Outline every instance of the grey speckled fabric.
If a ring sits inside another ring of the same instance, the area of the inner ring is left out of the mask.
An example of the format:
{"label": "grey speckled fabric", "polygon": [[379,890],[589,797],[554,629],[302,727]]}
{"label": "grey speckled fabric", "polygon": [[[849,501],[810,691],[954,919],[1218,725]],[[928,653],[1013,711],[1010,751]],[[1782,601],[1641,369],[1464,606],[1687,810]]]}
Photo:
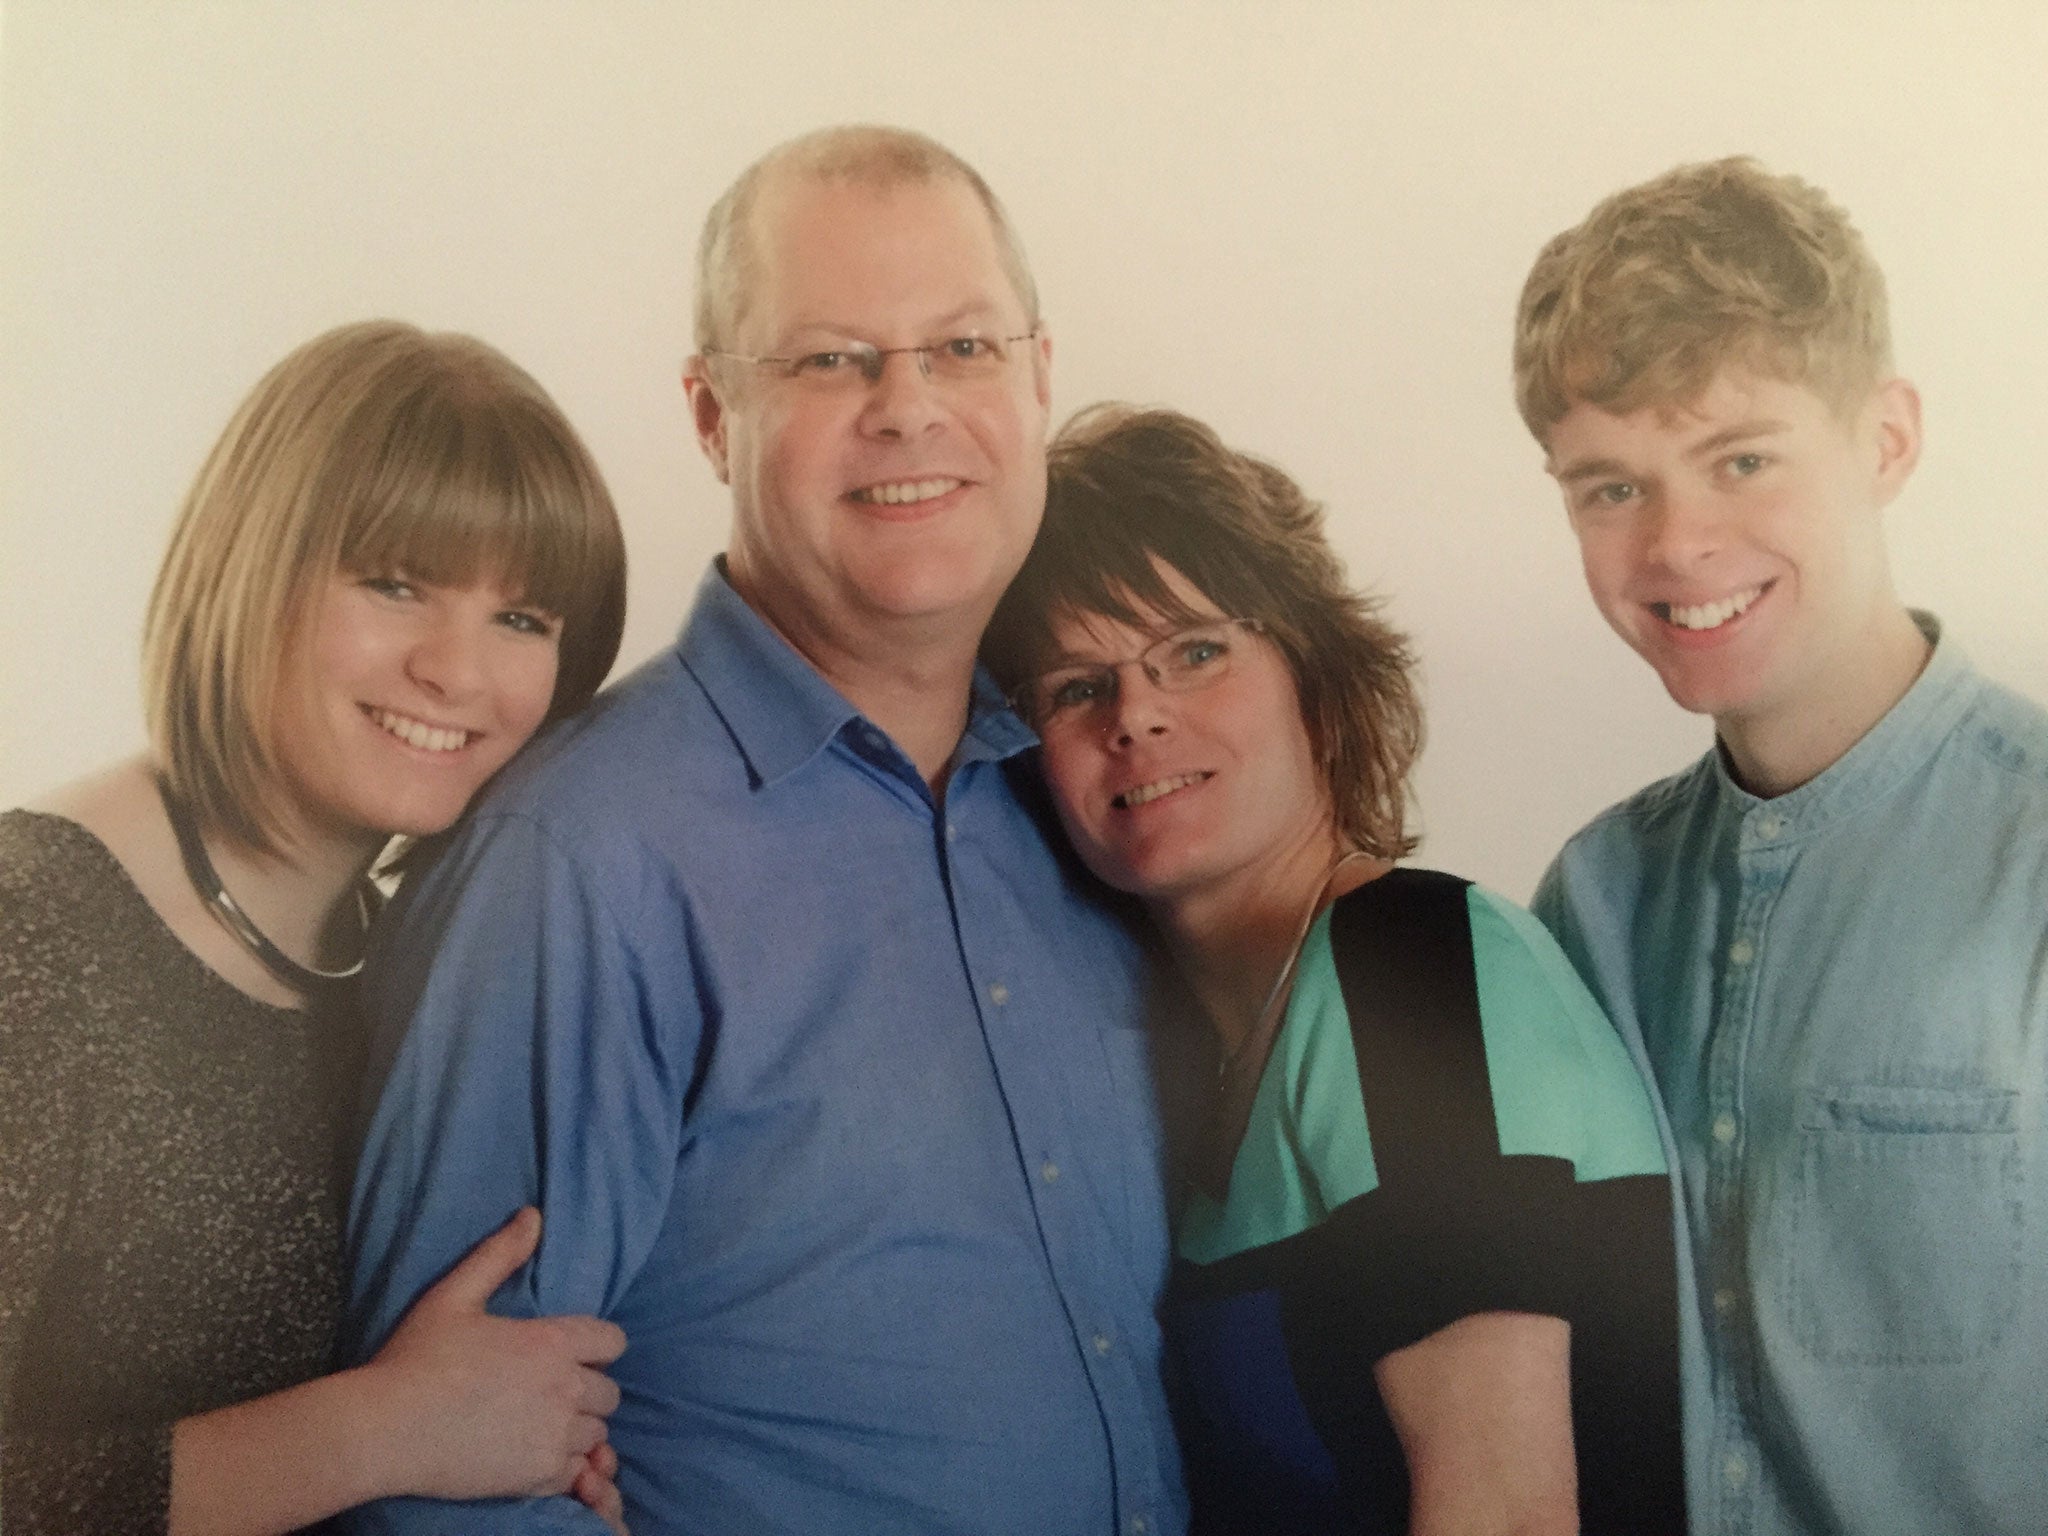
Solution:
{"label": "grey speckled fabric", "polygon": [[328,1370],[340,1305],[341,1138],[361,1071],[353,1002],[311,1014],[254,1002],[205,968],[163,925],[104,846],[81,827],[58,817],[11,811],[0,817],[0,1527],[7,1535],[155,1533],[164,1529],[170,1425],[178,1418],[284,1387]]}

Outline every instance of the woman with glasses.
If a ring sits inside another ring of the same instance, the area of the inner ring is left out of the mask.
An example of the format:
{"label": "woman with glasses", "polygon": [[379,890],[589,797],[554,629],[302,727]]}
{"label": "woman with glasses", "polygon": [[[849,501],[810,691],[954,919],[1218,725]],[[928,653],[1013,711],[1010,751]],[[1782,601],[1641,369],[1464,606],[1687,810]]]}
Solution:
{"label": "woman with glasses", "polygon": [[1184,1443],[1199,1532],[1682,1531],[1671,1199],[1650,1099],[1619,1040],[1543,929],[1520,908],[1462,879],[1404,866],[1406,779],[1423,734],[1407,644],[1343,578],[1314,506],[1279,469],[1227,448],[1204,425],[1172,412],[1096,407],[1054,440],[1045,527],[993,624],[984,654],[1042,740],[1041,767],[1068,836],[1091,871],[1142,907],[1161,954],[1160,1080],[1177,1162],[1176,1259],[1166,1314],[1185,1389]]}
{"label": "woman with glasses", "polygon": [[624,1348],[619,1329],[595,1318],[496,1319],[483,1303],[536,1249],[539,1216],[520,1211],[420,1300],[378,1357],[359,1369],[328,1375],[339,1317],[348,1131],[364,1061],[353,990],[377,896],[368,871],[391,837],[438,834],[543,722],[581,708],[608,672],[622,629],[625,575],[620,530],[599,472],[554,403],[526,373],[480,341],[383,322],[342,327],[299,348],[265,376],[229,423],[186,499],[148,609],[144,652],[151,751],[0,819],[0,1526],[8,1535],[281,1532],[381,1495],[476,1496],[573,1491],[623,1531],[603,1422],[619,1395],[601,1369]]}

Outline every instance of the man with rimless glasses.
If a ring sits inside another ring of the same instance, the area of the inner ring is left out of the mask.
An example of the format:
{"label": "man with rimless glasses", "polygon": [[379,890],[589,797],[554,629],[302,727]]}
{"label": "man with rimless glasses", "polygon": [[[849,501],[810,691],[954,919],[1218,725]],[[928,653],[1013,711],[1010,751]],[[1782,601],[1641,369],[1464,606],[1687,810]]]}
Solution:
{"label": "man with rimless glasses", "polygon": [[[612,1434],[628,1522],[635,1534],[813,1532],[1146,1536],[1183,1530],[1186,1508],[1160,1381],[1156,1304],[1168,1264],[1160,1152],[1139,1009],[1140,964],[1125,935],[1078,885],[1012,787],[1031,735],[974,663],[982,628],[1032,542],[1043,511],[1050,346],[1018,240],[980,176],[932,140],[894,129],[825,129],[777,148],[742,174],[709,215],[700,251],[696,343],[683,379],[702,449],[734,502],[729,549],[705,576],[679,641],[513,765],[424,878],[409,881],[368,987],[385,1070],[351,1209],[355,1349],[367,1356],[432,1278],[525,1202],[540,1205],[546,1226],[535,1260],[495,1301],[506,1314],[600,1313],[628,1332]],[[517,1506],[379,1506],[358,1518],[362,1531],[599,1531],[579,1505],[554,1499]]]}

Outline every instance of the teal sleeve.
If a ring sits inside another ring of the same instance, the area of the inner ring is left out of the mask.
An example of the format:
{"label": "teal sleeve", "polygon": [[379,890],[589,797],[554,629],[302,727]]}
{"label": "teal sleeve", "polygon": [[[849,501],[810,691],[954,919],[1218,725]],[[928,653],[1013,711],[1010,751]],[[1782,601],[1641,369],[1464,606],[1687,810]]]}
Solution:
{"label": "teal sleeve", "polygon": [[1549,932],[1527,910],[1474,884],[1467,894],[1484,1041],[1502,1152],[1569,1158],[1581,1183],[1667,1170],[1650,1096],[1623,1043]]}

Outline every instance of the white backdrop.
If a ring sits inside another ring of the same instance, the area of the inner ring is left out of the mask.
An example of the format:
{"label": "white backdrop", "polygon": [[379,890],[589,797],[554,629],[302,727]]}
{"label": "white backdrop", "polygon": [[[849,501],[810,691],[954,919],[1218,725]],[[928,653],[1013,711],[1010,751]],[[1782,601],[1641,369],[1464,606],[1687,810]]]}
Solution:
{"label": "white backdrop", "polygon": [[1927,399],[1928,453],[1892,517],[1895,558],[1907,598],[1936,608],[1986,671],[2048,697],[2048,613],[2040,599],[2048,459],[2048,8],[2033,0],[1492,0],[1488,3],[1304,0],[893,0],[659,4],[649,0],[339,0],[326,4],[6,0],[0,14],[0,529],[0,804],[16,801],[140,743],[135,656],[141,611],[175,504],[236,400],[276,357],[329,324],[379,313],[482,334],[534,371],[588,437],[622,506],[633,567],[625,665],[668,642],[704,561],[722,545],[726,504],[691,442],[676,372],[688,345],[689,255],[704,208],[742,165],[779,138],[832,120],[889,120],[928,130],[976,162],[1007,202],[1031,250],[1055,338],[1055,414],[1105,396],[1179,405],[1287,467],[1324,501],[1354,576],[1388,591],[1424,655],[1432,737],[1419,777],[1426,859],[1523,897],[1561,838],[1599,807],[1701,750],[1709,736],[1602,627],[1583,592],[1562,511],[1510,406],[1506,350],[1514,296],[1539,245],[1609,191],[1682,161],[1744,151],[1819,181],[1852,209],[1891,277],[1899,358]]}

